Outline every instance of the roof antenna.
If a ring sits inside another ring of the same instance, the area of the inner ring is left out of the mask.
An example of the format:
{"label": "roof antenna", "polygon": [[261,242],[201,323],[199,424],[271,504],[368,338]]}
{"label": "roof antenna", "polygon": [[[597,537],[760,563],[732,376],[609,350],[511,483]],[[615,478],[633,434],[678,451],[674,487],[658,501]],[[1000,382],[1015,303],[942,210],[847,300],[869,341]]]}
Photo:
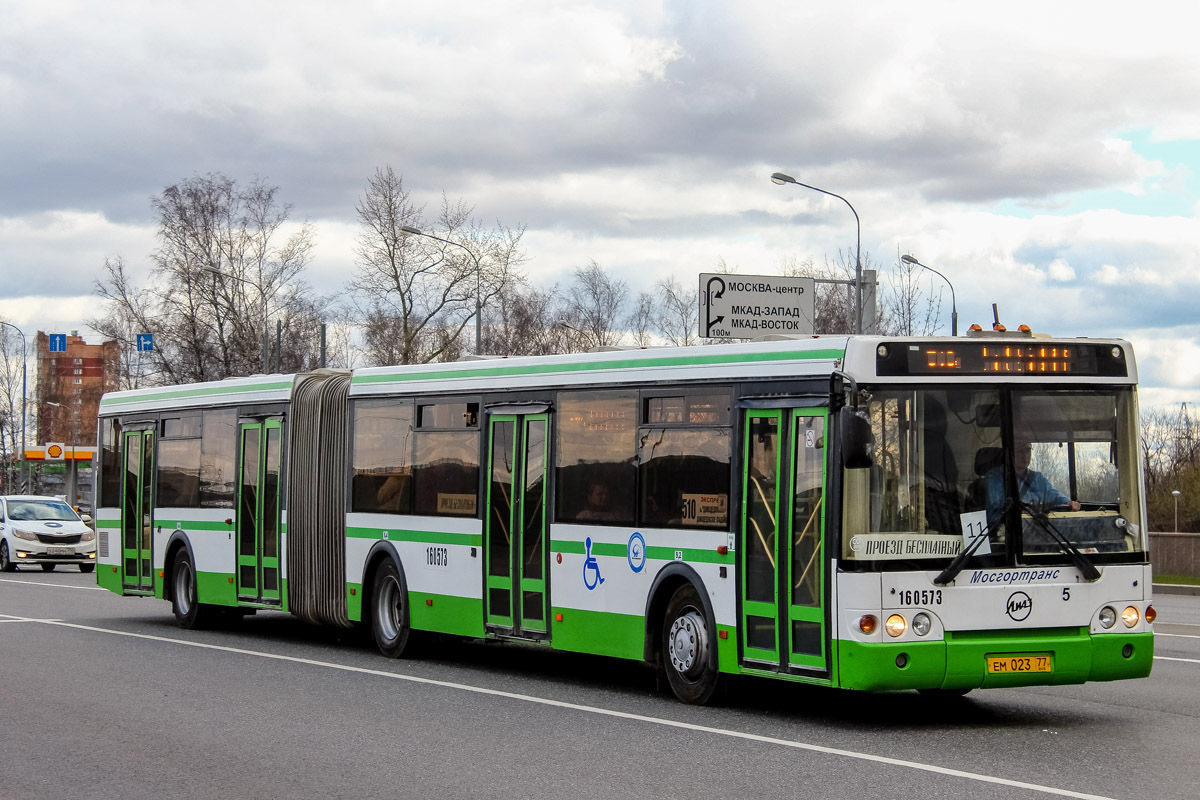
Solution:
{"label": "roof antenna", "polygon": [[997,304],[993,302],[992,307],[994,320],[993,327],[993,331],[1006,331],[1006,327],[1000,323],[998,313]]}

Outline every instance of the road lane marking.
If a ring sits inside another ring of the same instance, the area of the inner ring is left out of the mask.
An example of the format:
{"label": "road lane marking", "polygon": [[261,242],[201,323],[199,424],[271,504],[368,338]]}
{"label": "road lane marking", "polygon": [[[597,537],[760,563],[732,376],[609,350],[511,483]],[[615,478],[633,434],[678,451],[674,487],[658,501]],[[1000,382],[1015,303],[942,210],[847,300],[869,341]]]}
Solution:
{"label": "road lane marking", "polygon": [[1182,662],[1200,664],[1200,659],[1181,658],[1161,656],[1154,656],[1154,660],[1158,660]]}
{"label": "road lane marking", "polygon": [[44,586],[49,587],[82,590],[108,591],[101,587],[95,586],[74,586],[61,584],[31,581],[11,579],[11,578],[0,579],[0,582],[32,586]]}
{"label": "road lane marking", "polygon": [[773,737],[551,699],[473,685],[266,652],[97,627],[54,620],[30,620],[60,627],[168,643],[338,670],[457,690],[530,703],[732,738],[917,770],[979,782],[1024,789],[1040,793],[1083,800],[1114,800],[1113,798],[918,762]]}
{"label": "road lane marking", "polygon": [[1200,639],[1200,635],[1188,634],[1174,634],[1158,632],[1155,632],[1155,636],[1179,638],[1187,638]]}

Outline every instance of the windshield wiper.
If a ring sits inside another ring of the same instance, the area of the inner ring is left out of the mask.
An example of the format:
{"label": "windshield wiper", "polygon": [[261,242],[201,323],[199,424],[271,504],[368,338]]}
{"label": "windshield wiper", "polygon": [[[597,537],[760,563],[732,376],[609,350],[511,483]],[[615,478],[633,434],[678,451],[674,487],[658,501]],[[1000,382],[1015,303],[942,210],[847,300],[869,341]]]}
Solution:
{"label": "windshield wiper", "polygon": [[1014,501],[1010,498],[999,513],[993,516],[993,521],[989,523],[986,533],[973,539],[933,581],[937,585],[946,585],[955,579],[985,540],[989,540],[993,532],[1004,519],[1012,505]]}
{"label": "windshield wiper", "polygon": [[1038,510],[1027,504],[1022,504],[1022,507],[1030,516],[1050,537],[1056,541],[1064,553],[1068,555],[1079,569],[1085,580],[1092,582],[1100,578],[1100,572],[1075,545],[1070,539],[1062,534],[1050,521],[1046,513]]}

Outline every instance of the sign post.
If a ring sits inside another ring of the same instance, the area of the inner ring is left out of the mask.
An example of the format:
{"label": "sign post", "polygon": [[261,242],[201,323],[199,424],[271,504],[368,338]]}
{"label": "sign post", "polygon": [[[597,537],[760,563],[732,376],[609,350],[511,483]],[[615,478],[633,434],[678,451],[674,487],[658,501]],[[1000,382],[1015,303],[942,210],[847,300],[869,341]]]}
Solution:
{"label": "sign post", "polygon": [[749,338],[774,333],[808,335],[814,334],[815,280],[810,277],[791,277],[701,273],[699,288],[699,334],[701,338]]}

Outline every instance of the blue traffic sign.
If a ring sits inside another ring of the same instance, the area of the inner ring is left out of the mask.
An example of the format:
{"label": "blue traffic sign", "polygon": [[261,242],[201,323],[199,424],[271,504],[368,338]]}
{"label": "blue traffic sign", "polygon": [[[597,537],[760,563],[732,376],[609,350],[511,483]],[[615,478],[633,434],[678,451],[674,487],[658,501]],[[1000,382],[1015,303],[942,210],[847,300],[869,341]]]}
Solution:
{"label": "blue traffic sign", "polygon": [[153,340],[153,334],[147,333],[140,334],[137,334],[137,351],[153,351],[154,347]]}
{"label": "blue traffic sign", "polygon": [[66,352],[66,334],[48,334],[49,344],[49,352]]}

